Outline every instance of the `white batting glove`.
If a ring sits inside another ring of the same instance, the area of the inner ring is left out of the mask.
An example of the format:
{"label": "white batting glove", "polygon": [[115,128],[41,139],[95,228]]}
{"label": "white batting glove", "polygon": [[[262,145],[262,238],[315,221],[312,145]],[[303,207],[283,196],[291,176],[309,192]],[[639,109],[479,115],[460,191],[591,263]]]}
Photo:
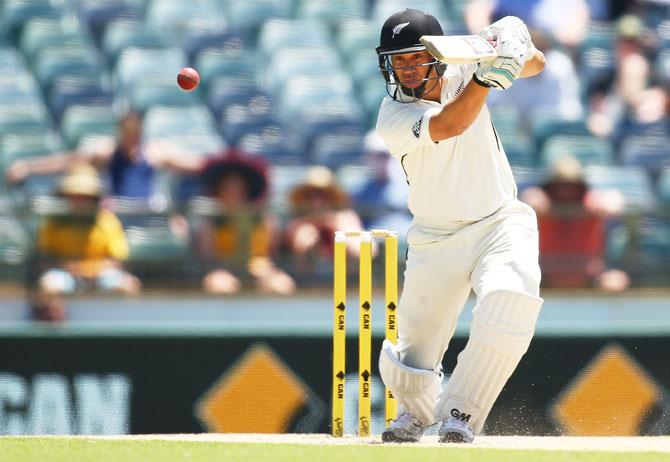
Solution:
{"label": "white batting glove", "polygon": [[525,56],[527,49],[512,31],[502,31],[498,37],[497,46],[498,57],[494,60],[480,63],[474,77],[479,84],[503,90],[509,88],[520,74],[525,61]]}
{"label": "white batting glove", "polygon": [[491,24],[483,28],[479,33],[480,36],[492,42],[497,41],[498,37],[503,30],[511,30],[526,47],[529,52],[526,56],[529,57],[533,55],[536,47],[533,44],[527,27],[521,19],[515,16],[506,16]]}

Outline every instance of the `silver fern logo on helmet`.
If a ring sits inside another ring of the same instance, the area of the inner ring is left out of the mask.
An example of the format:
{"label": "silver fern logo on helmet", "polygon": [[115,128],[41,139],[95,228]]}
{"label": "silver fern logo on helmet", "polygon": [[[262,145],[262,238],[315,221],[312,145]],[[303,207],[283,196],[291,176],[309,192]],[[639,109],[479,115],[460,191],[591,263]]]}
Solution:
{"label": "silver fern logo on helmet", "polygon": [[410,24],[410,22],[406,22],[396,25],[392,30],[393,33],[392,38],[393,38],[403,30],[406,26]]}

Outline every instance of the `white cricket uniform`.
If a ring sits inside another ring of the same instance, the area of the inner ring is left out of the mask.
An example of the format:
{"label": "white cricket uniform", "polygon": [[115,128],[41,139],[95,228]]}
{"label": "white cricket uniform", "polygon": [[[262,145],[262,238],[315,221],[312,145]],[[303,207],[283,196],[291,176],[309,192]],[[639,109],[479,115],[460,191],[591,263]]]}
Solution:
{"label": "white cricket uniform", "polygon": [[[401,103],[387,97],[382,101],[376,128],[394,158],[400,161],[406,173],[409,186],[408,206],[414,217],[407,239],[409,247],[404,286],[399,306],[397,354],[400,361],[411,368],[439,370],[460,313],[472,288],[479,303],[489,294],[498,293],[512,305],[521,307],[529,299],[530,309],[499,308],[507,303],[494,302],[499,307],[475,309],[484,324],[495,317],[491,329],[475,329],[471,330],[469,351],[489,343],[491,330],[514,324],[509,342],[521,345],[533,330],[541,302],[539,295],[538,237],[536,217],[532,209],[516,199],[517,190],[507,158],[493,125],[488,108],[484,105],[472,125],[461,135],[435,143],[429,134],[429,119],[462,91],[476,69],[475,65],[449,66],[443,76],[441,103],[421,100],[411,103]],[[480,431],[492,405],[525,349],[514,350],[512,357],[497,355],[498,346],[493,353],[460,353],[459,363],[440,399],[434,420],[441,420],[451,415],[467,416],[474,431]],[[497,378],[488,378],[480,372],[473,374],[472,368],[489,369]],[[496,371],[496,363],[506,363],[505,371]],[[512,302],[516,293],[521,296],[522,303]],[[496,296],[491,296],[484,305],[491,305]],[[465,361],[469,355],[476,359]]]}

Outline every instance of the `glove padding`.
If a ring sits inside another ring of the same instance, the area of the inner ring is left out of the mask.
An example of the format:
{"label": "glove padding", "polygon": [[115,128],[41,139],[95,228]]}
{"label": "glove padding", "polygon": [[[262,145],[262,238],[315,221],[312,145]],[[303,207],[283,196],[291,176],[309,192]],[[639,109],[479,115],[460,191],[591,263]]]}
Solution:
{"label": "glove padding", "polygon": [[524,22],[519,18],[515,16],[506,16],[491,24],[483,28],[479,33],[480,36],[491,42],[497,41],[499,36],[502,31],[507,30],[513,31],[514,35],[521,41],[529,52],[526,56],[530,56],[534,53],[535,47],[532,42],[528,29]]}
{"label": "glove padding", "polygon": [[507,30],[501,32],[498,37],[497,44],[498,57],[494,60],[485,62],[479,64],[474,76],[480,84],[503,90],[509,88],[520,74],[525,61],[525,56],[527,49],[513,31]]}

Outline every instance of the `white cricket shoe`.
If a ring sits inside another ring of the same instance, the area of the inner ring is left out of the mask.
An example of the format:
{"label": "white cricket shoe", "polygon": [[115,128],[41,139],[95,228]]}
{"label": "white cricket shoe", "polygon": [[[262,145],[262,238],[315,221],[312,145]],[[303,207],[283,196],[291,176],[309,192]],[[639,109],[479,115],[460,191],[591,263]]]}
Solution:
{"label": "white cricket shoe", "polygon": [[448,419],[444,420],[438,432],[439,438],[439,442],[444,443],[472,443],[474,439],[474,434],[471,428],[464,422],[453,417],[449,417]]}
{"label": "white cricket shoe", "polygon": [[418,442],[421,438],[426,428],[426,426],[418,419],[408,412],[404,411],[386,428],[382,434],[382,442],[389,442],[401,443],[405,442]]}

